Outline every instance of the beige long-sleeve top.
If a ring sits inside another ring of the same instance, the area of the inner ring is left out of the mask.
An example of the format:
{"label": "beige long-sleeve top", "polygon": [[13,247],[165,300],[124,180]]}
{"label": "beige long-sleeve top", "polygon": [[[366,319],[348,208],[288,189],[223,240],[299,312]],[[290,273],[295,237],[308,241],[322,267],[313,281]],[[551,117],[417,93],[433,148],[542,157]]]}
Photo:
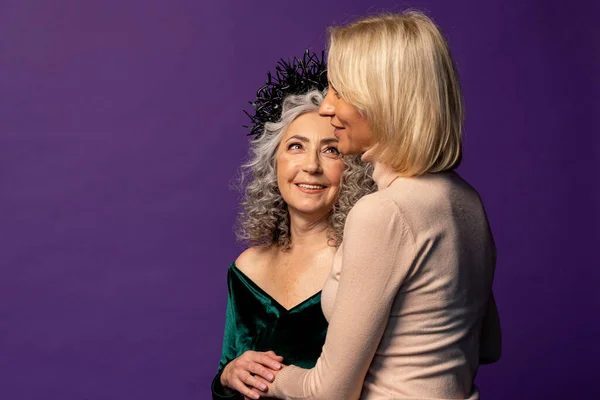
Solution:
{"label": "beige long-sleeve top", "polygon": [[330,325],[322,353],[314,368],[307,370],[289,365],[279,372],[269,392],[277,398],[296,399],[350,400],[355,399],[479,399],[479,393],[473,382],[477,370],[482,320],[490,295],[495,266],[495,248],[484,209],[477,192],[453,171],[408,178],[398,177],[383,165],[376,165],[374,176],[380,190],[360,200],[348,215],[342,244],[335,257],[331,273],[322,291],[322,309]]}

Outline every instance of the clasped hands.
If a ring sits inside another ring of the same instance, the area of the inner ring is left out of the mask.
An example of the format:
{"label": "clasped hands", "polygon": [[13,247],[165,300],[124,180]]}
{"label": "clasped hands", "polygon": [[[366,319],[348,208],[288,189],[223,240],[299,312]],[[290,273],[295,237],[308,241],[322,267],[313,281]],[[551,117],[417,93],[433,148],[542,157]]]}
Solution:
{"label": "clasped hands", "polygon": [[269,384],[273,382],[277,374],[283,367],[283,357],[276,355],[273,351],[263,352],[258,352],[249,350],[226,365],[221,375],[221,384],[225,387],[238,391],[245,399],[257,399],[270,396]]}

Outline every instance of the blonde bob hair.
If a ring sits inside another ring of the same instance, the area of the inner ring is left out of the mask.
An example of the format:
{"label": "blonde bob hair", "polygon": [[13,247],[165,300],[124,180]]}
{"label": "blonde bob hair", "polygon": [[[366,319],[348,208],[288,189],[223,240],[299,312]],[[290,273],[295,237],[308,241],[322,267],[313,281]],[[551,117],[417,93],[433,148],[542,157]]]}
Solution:
{"label": "blonde bob hair", "polygon": [[411,176],[454,169],[459,165],[462,154],[463,103],[457,72],[446,41],[437,26],[424,14],[414,11],[408,11],[400,14],[387,14],[365,18],[346,26],[330,27],[329,32],[328,72],[331,84],[344,100],[355,107],[368,122],[372,132],[374,145],[372,152],[374,159],[390,166],[402,175]]}

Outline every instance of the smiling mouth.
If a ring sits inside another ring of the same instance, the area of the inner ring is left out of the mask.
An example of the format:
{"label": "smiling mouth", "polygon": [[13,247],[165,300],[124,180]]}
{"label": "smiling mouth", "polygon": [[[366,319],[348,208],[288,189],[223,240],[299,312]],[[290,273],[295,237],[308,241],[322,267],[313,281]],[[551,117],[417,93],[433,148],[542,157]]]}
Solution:
{"label": "smiling mouth", "polygon": [[300,188],[307,190],[323,190],[327,188],[327,186],[315,184],[296,183],[296,187],[297,186]]}

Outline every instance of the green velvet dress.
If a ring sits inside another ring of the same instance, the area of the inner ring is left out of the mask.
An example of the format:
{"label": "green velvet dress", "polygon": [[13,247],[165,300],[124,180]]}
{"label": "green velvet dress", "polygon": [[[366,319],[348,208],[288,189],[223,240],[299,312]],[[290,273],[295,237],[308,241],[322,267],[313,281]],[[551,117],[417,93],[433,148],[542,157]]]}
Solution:
{"label": "green velvet dress", "polygon": [[317,293],[291,309],[287,310],[243,273],[232,262],[228,271],[228,296],[222,354],[217,374],[212,384],[212,399],[242,399],[241,394],[226,395],[220,381],[221,372],[227,363],[238,357],[248,350],[261,351],[273,351],[284,358],[283,363],[287,365],[292,364],[305,368],[312,368],[321,353],[325,338],[328,324],[321,310],[321,292]]}

